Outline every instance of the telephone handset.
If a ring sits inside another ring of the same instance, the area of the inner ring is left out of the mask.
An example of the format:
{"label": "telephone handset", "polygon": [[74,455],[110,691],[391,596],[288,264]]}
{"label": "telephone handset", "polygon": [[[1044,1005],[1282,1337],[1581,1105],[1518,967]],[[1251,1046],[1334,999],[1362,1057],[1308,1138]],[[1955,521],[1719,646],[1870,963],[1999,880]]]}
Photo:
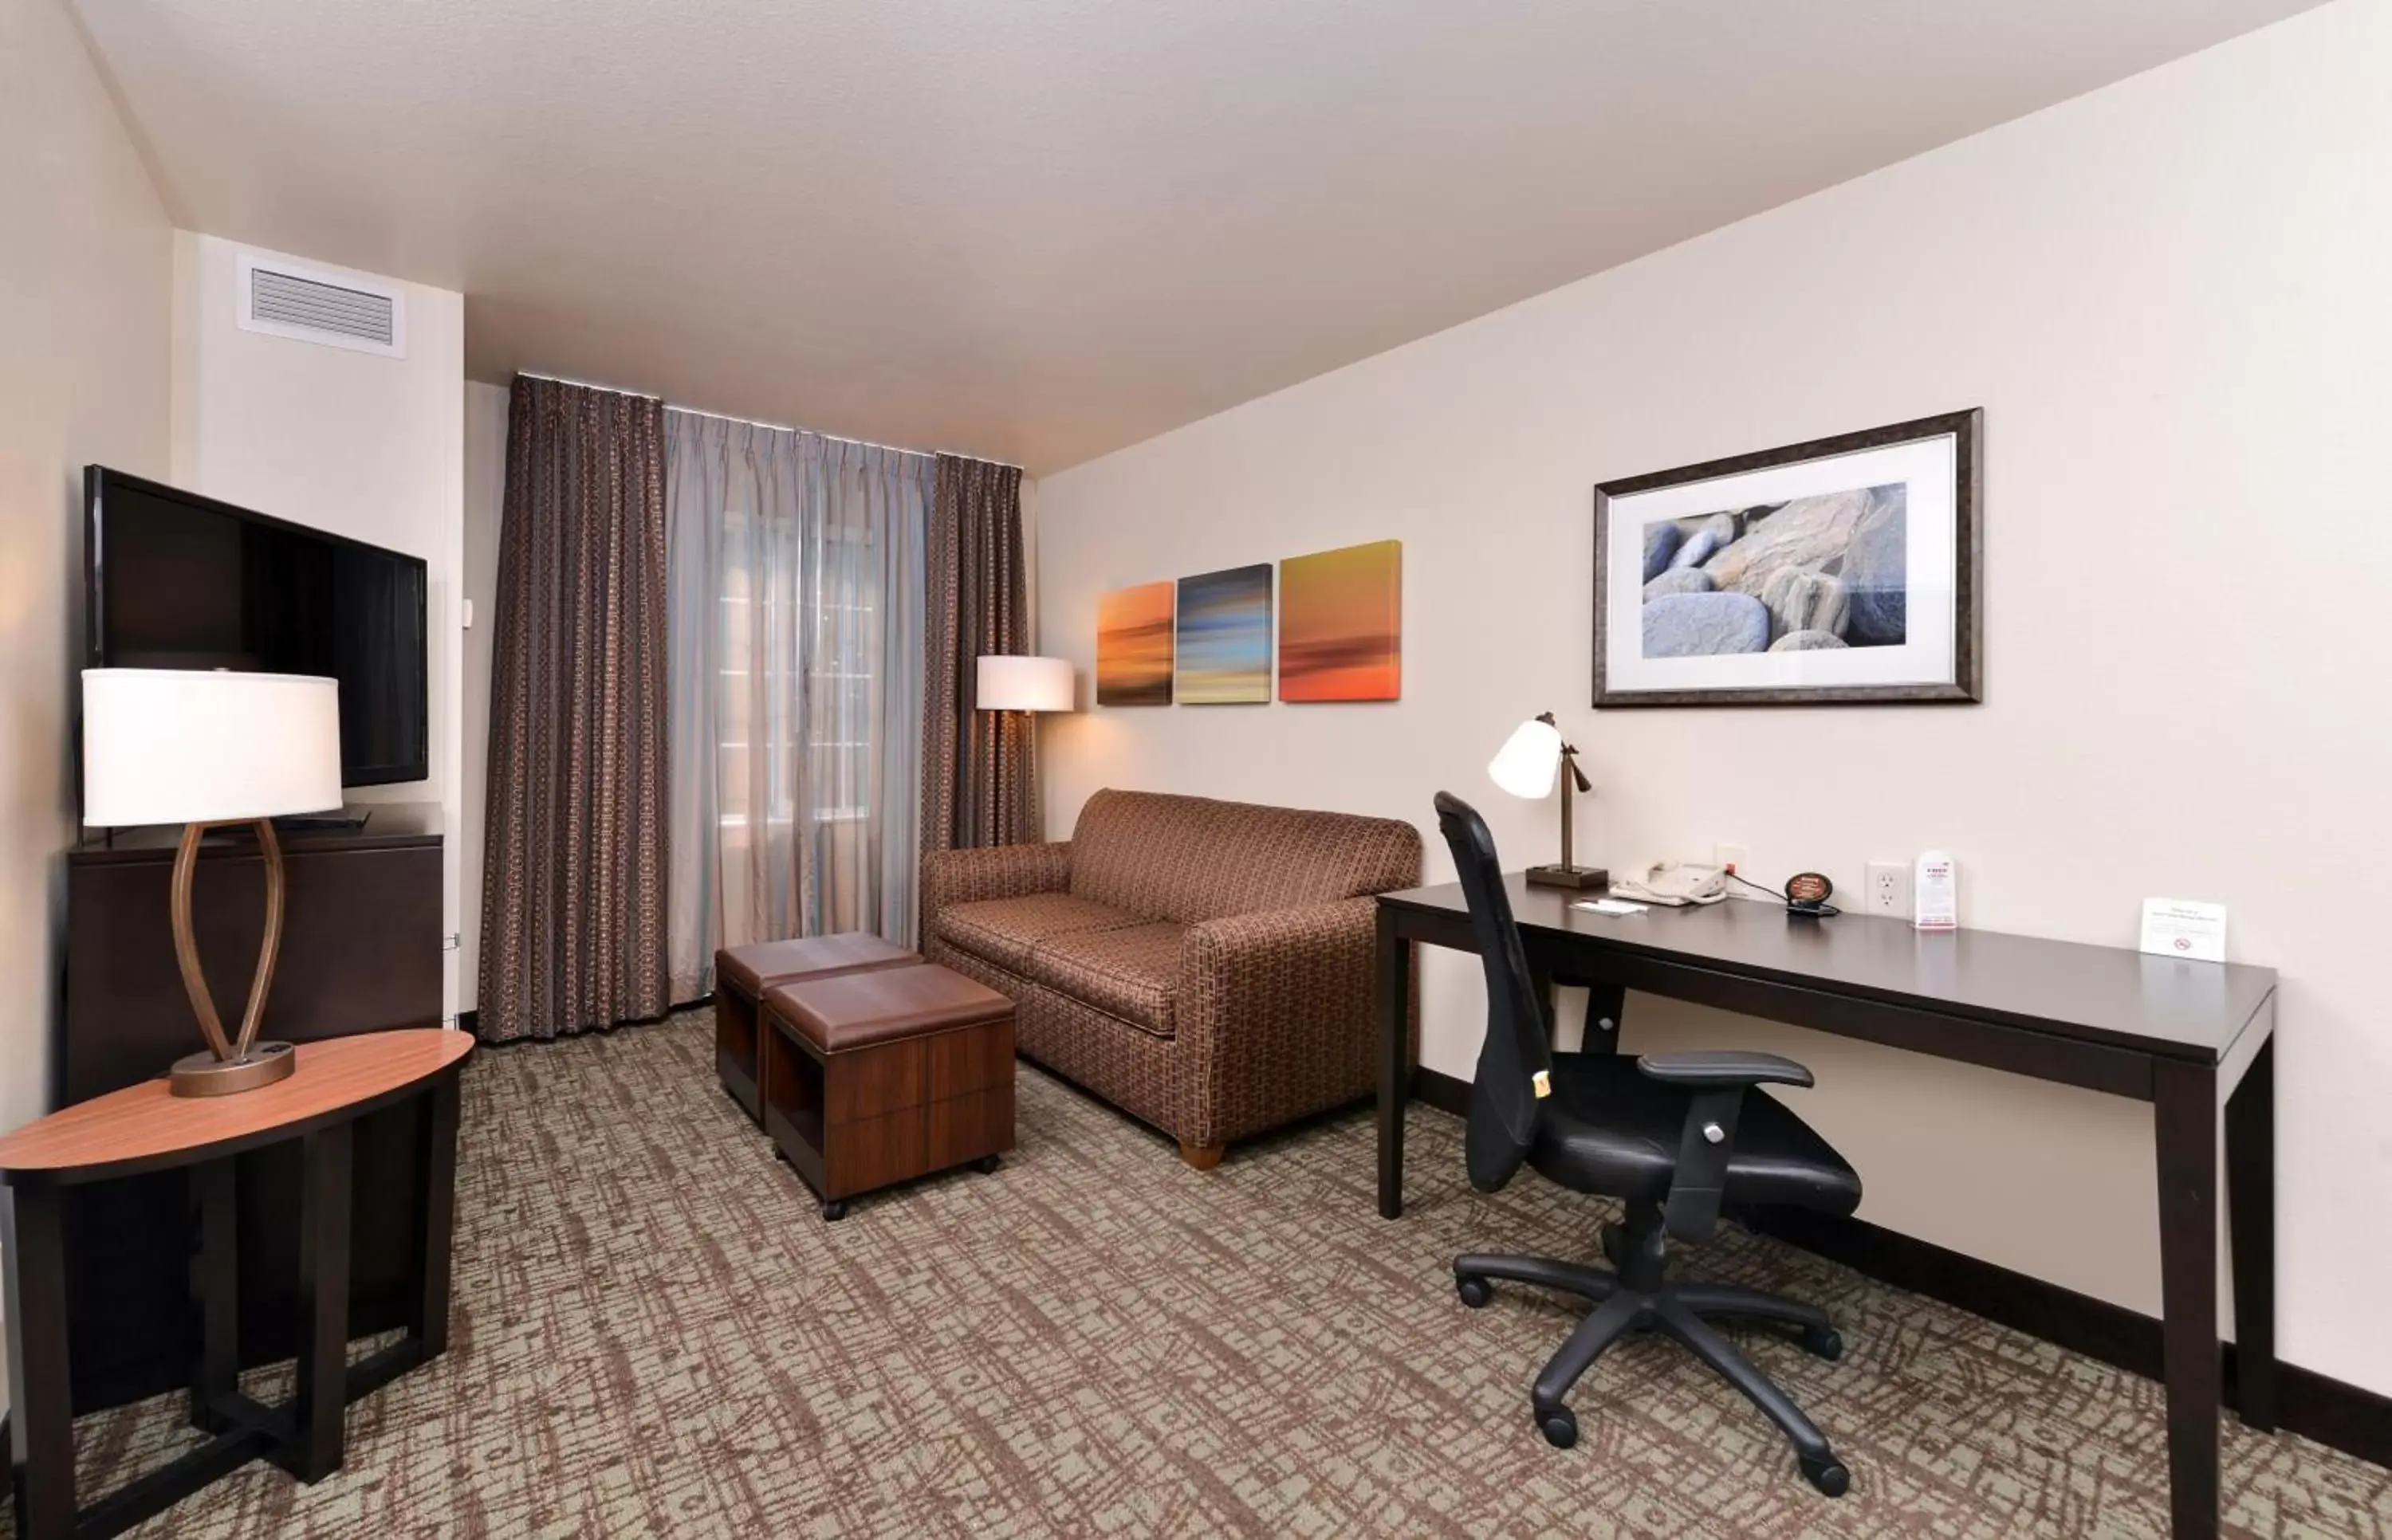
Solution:
{"label": "telephone handset", "polygon": [[1608,887],[1614,897],[1667,906],[1707,905],[1727,898],[1728,875],[1722,867],[1662,860],[1632,862],[1623,869],[1615,868]]}

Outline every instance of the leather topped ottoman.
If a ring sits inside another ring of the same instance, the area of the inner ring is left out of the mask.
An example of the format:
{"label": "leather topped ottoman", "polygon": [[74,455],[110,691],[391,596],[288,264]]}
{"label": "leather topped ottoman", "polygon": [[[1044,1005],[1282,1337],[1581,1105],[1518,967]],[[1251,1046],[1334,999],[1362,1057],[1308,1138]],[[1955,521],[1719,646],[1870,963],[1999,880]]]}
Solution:
{"label": "leather topped ottoman", "polygon": [[918,954],[872,934],[846,934],[764,942],[716,951],[716,1066],[722,1086],[751,1119],[762,1123],[760,1087],[763,1080],[762,1061],[771,1046],[759,1028],[758,1006],[765,990],[786,981],[921,963]]}
{"label": "leather topped ottoman", "polygon": [[1014,1006],[1009,999],[941,965],[923,964],[808,978],[766,988],[762,999],[762,1028],[771,1045],[764,1057],[763,1121],[779,1152],[820,1197],[825,1220],[843,1218],[848,1197],[970,1162],[988,1171],[1014,1143]]}

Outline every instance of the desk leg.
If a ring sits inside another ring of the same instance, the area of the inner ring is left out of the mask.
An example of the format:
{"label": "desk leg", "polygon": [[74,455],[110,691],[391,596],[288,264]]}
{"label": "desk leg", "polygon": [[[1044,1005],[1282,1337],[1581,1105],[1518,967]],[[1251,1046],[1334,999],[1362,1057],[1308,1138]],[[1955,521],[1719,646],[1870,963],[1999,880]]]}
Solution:
{"label": "desk leg", "polygon": [[421,1226],[415,1244],[416,1289],[411,1331],[425,1360],[445,1352],[449,1327],[455,1171],[461,1094],[459,1078],[452,1074],[430,1093],[422,1114],[417,1158],[418,1190],[422,1199]]}
{"label": "desk leg", "polygon": [[190,1385],[189,1421],[193,1427],[212,1433],[225,1430],[226,1422],[215,1408],[238,1388],[238,1296],[237,1175],[235,1159],[227,1157],[190,1168],[189,1178],[197,1218],[198,1244],[193,1271],[193,1293],[201,1311],[201,1349]]}
{"label": "desk leg", "polygon": [[344,1454],[348,1309],[353,1124],[344,1120],[305,1136],[300,1273],[304,1335],[297,1363],[297,1392],[292,1413],[297,1436],[287,1465],[294,1476],[311,1484],[339,1469]]}
{"label": "desk leg", "polygon": [[0,1263],[5,1265],[5,1305],[10,1410],[8,1418],[16,1532],[20,1540],[65,1540],[75,1532],[74,1465],[67,1337],[67,1306],[59,1188],[45,1182],[7,1187],[5,1208],[0,1208]]}
{"label": "desk leg", "polygon": [[1376,990],[1380,1055],[1377,1098],[1378,1166],[1378,1208],[1383,1218],[1399,1218],[1402,1211],[1402,1170],[1405,1108],[1409,1089],[1407,1044],[1411,944],[1398,934],[1392,912],[1382,906],[1377,914],[1376,949]]}
{"label": "desk leg", "polygon": [[2238,1401],[2242,1421],[2253,1430],[2268,1431],[2276,1427],[2274,1109],[2271,1037],[2258,1051],[2227,1101],[2225,1119],[2230,1264],[2233,1284]]}
{"label": "desk leg", "polygon": [[2219,1418],[2222,1385],[2221,1352],[2216,1329],[2217,1108],[2215,1068],[2163,1059],[2154,1063],[2154,1103],[2162,1267],[2164,1357],[2172,1535],[2178,1540],[2215,1540],[2220,1525]]}

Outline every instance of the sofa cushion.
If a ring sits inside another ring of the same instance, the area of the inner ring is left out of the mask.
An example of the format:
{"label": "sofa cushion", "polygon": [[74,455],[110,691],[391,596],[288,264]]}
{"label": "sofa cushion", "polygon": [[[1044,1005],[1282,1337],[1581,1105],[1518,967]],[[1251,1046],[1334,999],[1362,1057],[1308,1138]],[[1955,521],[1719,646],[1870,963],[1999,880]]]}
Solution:
{"label": "sofa cushion", "polygon": [[1150,918],[1069,893],[1051,892],[951,905],[940,911],[934,921],[935,935],[952,946],[1019,973],[1024,971],[1034,947],[1047,938],[1077,932],[1113,929],[1143,924]]}
{"label": "sofa cushion", "polygon": [[1186,925],[1164,922],[1098,930],[1081,930],[1043,940],[1034,948],[1023,971],[1024,977],[1158,1036],[1170,1037],[1174,1031],[1174,986]]}
{"label": "sofa cushion", "polygon": [[1151,918],[1192,924],[1230,915],[1304,906],[1412,886],[1421,881],[1422,843],[1414,826],[1399,821],[1164,795],[1104,790],[1088,799],[1079,817],[1072,842],[1071,891],[1074,896]]}

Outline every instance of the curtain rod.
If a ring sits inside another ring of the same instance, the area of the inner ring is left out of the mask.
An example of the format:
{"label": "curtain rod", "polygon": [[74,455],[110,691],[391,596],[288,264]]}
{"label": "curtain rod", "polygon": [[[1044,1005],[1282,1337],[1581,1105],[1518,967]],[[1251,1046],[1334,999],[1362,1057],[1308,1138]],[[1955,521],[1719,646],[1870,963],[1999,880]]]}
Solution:
{"label": "curtain rod", "polygon": [[[954,454],[956,458],[973,459],[1020,471],[1023,468],[1012,462],[989,460],[985,456],[968,456],[951,451],[923,451],[837,434],[686,407],[666,402],[666,409],[761,428],[774,432],[812,433],[816,436],[902,454]],[[660,402],[664,398],[651,394],[520,369],[514,372],[527,377]]]}

